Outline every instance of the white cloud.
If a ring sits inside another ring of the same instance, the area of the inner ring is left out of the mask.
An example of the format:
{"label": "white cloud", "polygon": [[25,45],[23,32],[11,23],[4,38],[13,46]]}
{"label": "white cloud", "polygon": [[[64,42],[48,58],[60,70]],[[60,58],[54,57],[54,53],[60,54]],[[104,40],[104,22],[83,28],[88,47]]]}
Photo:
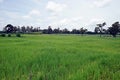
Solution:
{"label": "white cloud", "polygon": [[31,11],[30,11],[29,15],[34,16],[40,16],[40,11],[36,9],[35,9]]}
{"label": "white cloud", "polygon": [[[41,22],[40,17],[40,11],[38,10],[32,10],[26,15],[22,14],[18,12],[13,12],[5,11],[1,11],[2,13],[3,14],[7,17],[4,17],[0,16],[0,22],[1,22],[0,26],[4,26],[8,23],[18,26],[16,25],[22,25],[20,26],[25,25],[25,26],[28,25],[33,25],[33,24],[37,26],[40,25]],[[1,27],[0,27],[1,30],[3,28]],[[7,19],[6,20],[6,18],[7,18]]]}
{"label": "white cloud", "polygon": [[103,23],[105,20],[102,18],[98,18],[100,17],[90,19],[86,21],[87,20],[83,20],[85,19],[81,17],[76,17],[72,18],[65,18],[60,20],[54,21],[48,25],[51,25],[53,29],[54,28],[60,27],[61,29],[66,28],[70,30],[75,29],[73,28],[77,29],[81,29],[79,28],[83,27],[91,31],[94,31],[94,28],[97,26],[95,25],[99,23]]}
{"label": "white cloud", "polygon": [[0,4],[1,3],[5,0],[0,0]]}
{"label": "white cloud", "polygon": [[104,22],[104,19],[100,18],[94,18],[90,20],[89,23],[90,24],[97,23]]}
{"label": "white cloud", "polygon": [[84,27],[91,31],[94,31],[94,28],[97,26],[95,25],[101,23],[105,22],[105,19],[97,17],[98,18],[93,18],[89,20],[87,21],[89,22],[85,22],[88,24],[83,24],[86,26]]}
{"label": "white cloud", "polygon": [[35,3],[39,3],[41,0],[33,0]]}
{"label": "white cloud", "polygon": [[53,22],[52,25],[56,25],[54,24],[58,25],[56,24],[61,25],[71,25],[79,22],[81,22],[79,21],[83,19],[80,17],[76,17],[72,18],[66,18],[59,20]]}
{"label": "white cloud", "polygon": [[42,1],[40,0],[32,0],[35,1]]}
{"label": "white cloud", "polygon": [[3,12],[7,17],[11,19],[15,19],[20,18],[21,14],[17,12],[15,12],[3,11]]}
{"label": "white cloud", "polygon": [[86,26],[96,26],[96,24],[103,23],[105,20],[102,18],[94,18],[90,19],[87,23],[87,24],[84,25]]}
{"label": "white cloud", "polygon": [[21,17],[23,17],[23,19],[30,19],[32,17],[29,15],[25,15]]}
{"label": "white cloud", "polygon": [[23,19],[29,19],[36,18],[40,17],[41,14],[39,10],[35,9],[31,10],[28,14],[24,15],[20,13],[16,12],[3,11],[4,14],[9,18],[13,20],[22,18]]}
{"label": "white cloud", "polygon": [[84,18],[80,17],[75,17],[71,18],[66,18],[59,20],[54,20],[48,25],[51,25],[53,29],[54,28],[60,27],[61,29],[66,28],[68,28],[70,30],[74,28],[80,29],[78,28],[80,28],[79,24],[80,26],[80,21]]}
{"label": "white cloud", "polygon": [[77,21],[83,20],[83,17],[75,17],[71,19],[73,20],[72,21],[76,22]]}
{"label": "white cloud", "polygon": [[29,19],[35,17],[39,17],[41,14],[39,10],[35,9],[34,9],[32,10],[31,10],[28,14],[23,16],[24,19]]}
{"label": "white cloud", "polygon": [[93,2],[93,6],[96,7],[103,7],[110,4],[112,0],[96,0],[94,1]]}
{"label": "white cloud", "polygon": [[51,21],[57,19],[57,16],[53,15],[48,17],[47,16],[46,20],[50,20]]}
{"label": "white cloud", "polygon": [[68,5],[58,3],[51,1],[50,0],[47,4],[46,8],[50,11],[56,14],[57,13],[62,12],[67,6]]}
{"label": "white cloud", "polygon": [[70,24],[74,24],[78,22],[81,22],[79,21],[83,19],[80,17],[76,17],[74,18],[68,19],[66,18],[61,20],[60,23],[61,24],[67,24],[65,25]]}

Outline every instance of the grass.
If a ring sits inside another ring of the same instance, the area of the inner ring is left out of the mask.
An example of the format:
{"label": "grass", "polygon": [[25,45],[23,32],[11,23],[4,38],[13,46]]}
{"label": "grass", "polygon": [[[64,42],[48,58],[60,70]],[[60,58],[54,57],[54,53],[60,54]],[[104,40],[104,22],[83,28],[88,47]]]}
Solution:
{"label": "grass", "polygon": [[0,37],[0,80],[119,80],[120,78],[120,38],[105,37],[93,36],[83,36],[83,37],[79,35],[24,35],[24,36],[20,38],[16,37]]}

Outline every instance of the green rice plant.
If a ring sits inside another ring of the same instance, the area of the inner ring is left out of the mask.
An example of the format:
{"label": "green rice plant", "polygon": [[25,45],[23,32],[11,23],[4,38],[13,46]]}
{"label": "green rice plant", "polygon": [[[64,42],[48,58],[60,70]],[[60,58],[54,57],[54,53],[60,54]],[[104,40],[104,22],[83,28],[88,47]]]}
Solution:
{"label": "green rice plant", "polygon": [[8,37],[11,37],[11,34],[8,34]]}
{"label": "green rice plant", "polygon": [[6,33],[2,33],[0,36],[3,37],[7,36],[4,34]]}
{"label": "green rice plant", "polygon": [[120,38],[100,37],[96,35],[94,36],[87,35],[83,37],[79,35],[61,35],[63,34],[51,35],[29,35],[25,34],[24,37],[20,38],[15,37],[7,38],[9,37],[4,38],[0,37],[0,80],[51,80],[119,80],[120,78],[120,50]]}
{"label": "green rice plant", "polygon": [[16,33],[16,37],[21,37],[21,34],[20,33]]}

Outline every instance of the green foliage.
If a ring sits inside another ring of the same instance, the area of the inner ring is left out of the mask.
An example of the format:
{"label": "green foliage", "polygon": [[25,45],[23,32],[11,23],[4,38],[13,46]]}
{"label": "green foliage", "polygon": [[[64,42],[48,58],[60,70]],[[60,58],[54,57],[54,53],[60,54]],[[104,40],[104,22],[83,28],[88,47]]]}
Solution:
{"label": "green foliage", "polygon": [[120,31],[120,26],[119,22],[115,22],[114,25],[113,23],[111,28],[110,26],[108,30],[110,34],[114,37],[116,37],[116,36]]}
{"label": "green foliage", "polygon": [[21,35],[22,34],[18,33],[17,32],[16,37],[21,37]]}
{"label": "green foliage", "polygon": [[0,36],[3,37],[7,36],[4,34],[6,33],[2,33]]}
{"label": "green foliage", "polygon": [[119,80],[120,78],[120,47],[120,38],[110,38],[112,37],[107,38],[96,36],[86,36],[82,37],[79,35],[24,35],[24,37],[22,38],[18,38],[14,37],[10,38],[6,37],[7,38],[0,38],[0,79],[3,80],[53,80]]}
{"label": "green foliage", "polygon": [[8,34],[8,37],[11,37],[11,34]]}
{"label": "green foliage", "polygon": [[14,30],[14,26],[10,24],[7,24],[5,27],[5,32],[10,33],[12,33]]}

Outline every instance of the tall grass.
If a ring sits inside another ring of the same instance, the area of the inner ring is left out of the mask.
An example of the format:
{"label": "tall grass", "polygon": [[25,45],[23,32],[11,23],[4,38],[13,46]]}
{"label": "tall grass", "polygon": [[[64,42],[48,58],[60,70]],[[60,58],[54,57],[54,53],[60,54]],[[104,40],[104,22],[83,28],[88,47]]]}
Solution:
{"label": "tall grass", "polygon": [[20,38],[14,37],[0,37],[0,80],[119,80],[120,78],[120,38],[101,37],[97,36],[85,36],[81,37],[80,35],[24,35],[24,36]]}

